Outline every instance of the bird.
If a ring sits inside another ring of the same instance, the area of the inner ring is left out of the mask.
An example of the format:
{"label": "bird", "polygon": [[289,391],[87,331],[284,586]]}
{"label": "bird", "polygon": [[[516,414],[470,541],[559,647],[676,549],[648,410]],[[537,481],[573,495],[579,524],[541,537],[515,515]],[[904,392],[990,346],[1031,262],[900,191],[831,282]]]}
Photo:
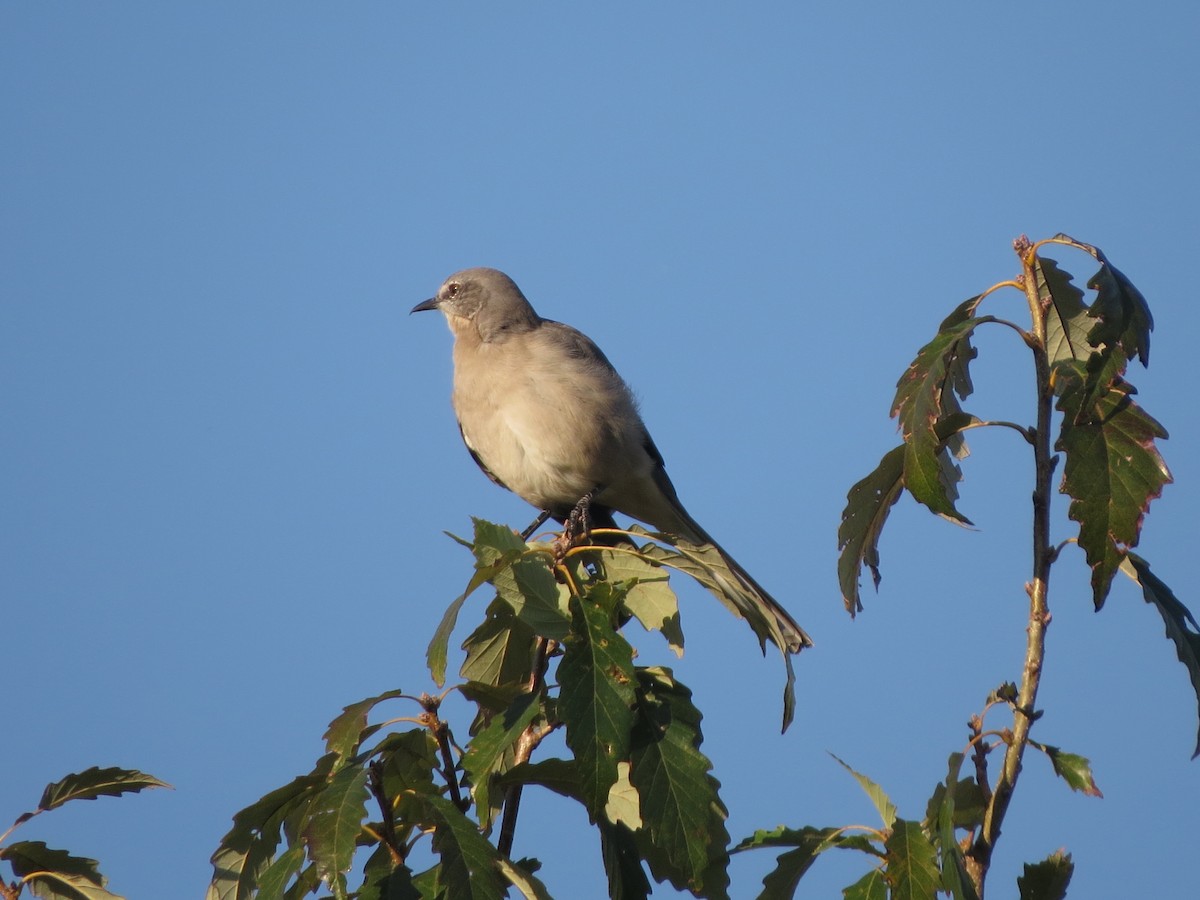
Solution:
{"label": "bird", "polygon": [[750,623],[764,648],[767,637],[787,656],[812,645],[812,640],[794,619],[685,509],[665,468],[664,460],[642,420],[632,391],[599,347],[576,328],[539,316],[512,278],[496,268],[476,267],[457,272],[446,279],[434,296],[416,305],[411,312],[441,310],[454,337],[452,402],[463,441],[474,460],[490,479],[559,521],[577,521],[582,511],[591,527],[616,527],[611,513],[618,512],[674,537],[678,548],[699,559],[719,590],[718,599]]}

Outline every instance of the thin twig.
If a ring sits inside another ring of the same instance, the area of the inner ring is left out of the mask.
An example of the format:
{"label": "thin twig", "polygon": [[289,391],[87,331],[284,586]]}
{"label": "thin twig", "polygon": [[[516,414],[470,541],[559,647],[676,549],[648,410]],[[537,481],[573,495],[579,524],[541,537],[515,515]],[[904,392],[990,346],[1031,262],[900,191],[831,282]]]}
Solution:
{"label": "thin twig", "polygon": [[[522,784],[509,785],[505,795],[497,848],[501,855],[506,857],[510,856],[515,836],[516,822],[522,794]],[[546,672],[550,654],[554,647],[554,641],[540,636],[535,643],[533,666],[528,685],[528,693],[535,693],[544,689]],[[540,729],[531,723],[517,740],[514,757],[514,765],[528,761],[533,751],[549,730],[534,739],[533,737]]]}
{"label": "thin twig", "polygon": [[1050,439],[1053,403],[1048,356],[1045,350],[1045,311],[1039,295],[1034,267],[1036,257],[1027,238],[1023,237],[1013,244],[1023,264],[1023,282],[1033,322],[1030,345],[1034,356],[1037,397],[1037,423],[1032,432],[1035,463],[1035,485],[1032,499],[1033,517],[1032,577],[1026,588],[1029,599],[1029,613],[1026,650],[1021,682],[1015,702],[1012,735],[1005,752],[1001,769],[987,806],[980,834],[966,855],[967,868],[981,900],[995,845],[1018,779],[1031,724],[1037,716],[1035,709],[1044,659],[1046,630],[1049,624],[1048,585],[1054,550],[1049,541],[1051,476],[1054,468]]}

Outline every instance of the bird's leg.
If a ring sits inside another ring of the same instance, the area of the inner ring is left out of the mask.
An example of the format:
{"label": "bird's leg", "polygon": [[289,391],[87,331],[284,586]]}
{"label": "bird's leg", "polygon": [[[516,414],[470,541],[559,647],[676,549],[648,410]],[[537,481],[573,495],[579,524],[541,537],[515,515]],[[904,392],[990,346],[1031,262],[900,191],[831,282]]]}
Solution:
{"label": "bird's leg", "polygon": [[538,516],[520,535],[522,541],[527,541],[536,531],[541,525],[545,523],[550,516],[549,510],[542,510]]}
{"label": "bird's leg", "polygon": [[590,534],[590,503],[603,488],[598,486],[585,494],[571,511],[564,523],[564,530],[556,548],[556,556],[560,563],[570,549],[577,544],[586,540]]}

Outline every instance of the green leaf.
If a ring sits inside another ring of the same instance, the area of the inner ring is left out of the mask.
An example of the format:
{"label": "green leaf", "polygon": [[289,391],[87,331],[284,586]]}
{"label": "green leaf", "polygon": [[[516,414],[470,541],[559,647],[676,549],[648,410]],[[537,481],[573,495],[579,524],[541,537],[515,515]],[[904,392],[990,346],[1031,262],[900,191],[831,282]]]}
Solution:
{"label": "green leaf", "polygon": [[863,564],[870,569],[876,590],[880,582],[878,541],[891,508],[899,498],[904,486],[903,477],[905,445],[901,445],[885,454],[876,469],[849,490],[838,533],[839,558],[838,565],[839,580],[846,609],[853,616],[863,609],[860,594],[860,575]]}
{"label": "green leaf", "polygon": [[637,720],[633,734],[631,781],[641,797],[641,814],[645,826],[638,835],[642,855],[657,880],[669,880],[677,889],[690,891],[700,897],[726,898],[729,837],[725,827],[726,810],[719,797],[719,782],[710,774],[711,762],[699,750],[702,741],[700,713],[691,702],[691,691],[675,680],[669,669],[655,667],[637,669]]}
{"label": "green leaf", "polygon": [[496,862],[501,873],[520,893],[527,900],[552,900],[549,893],[543,884],[530,872],[503,858],[499,858]]}
{"label": "green leaf", "polygon": [[598,555],[605,579],[626,587],[624,606],[648,631],[660,630],[676,656],[682,656],[684,641],[680,620],[677,597],[670,587],[667,571],[635,550],[621,547],[601,550]]}
{"label": "green leaf", "polygon": [[604,810],[604,816],[609,822],[622,824],[635,831],[642,826],[640,811],[640,796],[632,784],[629,777],[631,766],[626,760],[617,763],[618,776],[610,791]]}
{"label": "green leaf", "polygon": [[936,844],[941,856],[941,869],[943,886],[955,900],[978,900],[978,895],[965,867],[962,851],[956,839],[957,810],[956,805],[959,785],[970,782],[959,781],[959,775],[964,758],[962,753],[955,752],[950,755],[946,780],[938,786],[934,793],[937,802],[931,799],[927,826],[936,836]]}
{"label": "green leaf", "polygon": [[532,671],[535,635],[532,629],[517,619],[516,614],[510,605],[496,598],[488,608],[487,618],[462,644],[467,653],[459,674],[468,679],[489,685],[527,685]]}
{"label": "green leaf", "polygon": [[32,895],[47,900],[125,900],[120,896],[112,893],[84,876],[60,873],[44,873],[32,876],[26,882]]}
{"label": "green leaf", "polygon": [[376,729],[367,730],[368,715],[375,706],[384,701],[405,696],[401,690],[392,690],[344,707],[342,713],[332,720],[323,738],[326,742],[326,750],[341,759],[349,758],[358,752],[361,741],[370,736]]}
{"label": "green leaf", "polygon": [[50,900],[79,900],[83,898],[98,900],[120,900],[117,896],[104,889],[107,880],[99,873],[97,860],[74,856],[65,851],[48,848],[42,841],[20,841],[0,848],[0,858],[9,863],[15,876],[28,884],[32,895]]}
{"label": "green leaf", "polygon": [[290,847],[271,862],[262,873],[258,880],[258,888],[254,896],[256,900],[282,900],[286,889],[292,878],[301,872],[305,863],[305,849],[303,845],[297,844]]}
{"label": "green leaf", "polygon": [[617,780],[617,762],[629,758],[634,696],[632,648],[612,627],[611,608],[616,599],[609,584],[597,583],[588,590],[586,596],[572,601],[576,617],[575,629],[565,643],[565,650],[556,673],[560,684],[559,713],[566,726],[566,741],[575,757],[580,786],[591,821],[595,821],[607,802],[610,790]]}
{"label": "green leaf", "polygon": [[1072,789],[1097,798],[1104,797],[1096,784],[1091,771],[1089,760],[1081,756],[1065,752],[1059,748],[1030,740],[1029,745],[1045,753],[1051,761],[1055,774],[1064,779]]}
{"label": "green leaf", "polygon": [[206,895],[207,900],[246,900],[254,896],[260,875],[268,866],[280,841],[280,830],[289,816],[305,809],[324,784],[335,760],[334,754],[327,754],[319,760],[313,772],[269,793],[233,817],[233,827],[224,837],[211,859],[214,869],[213,877]]}
{"label": "green leaf", "polygon": [[934,900],[941,885],[941,877],[938,867],[936,849],[924,832],[919,822],[896,819],[892,830],[885,843],[887,858],[887,877],[893,900]]}
{"label": "green leaf", "polygon": [[1131,400],[1135,389],[1120,377],[1121,360],[1115,356],[1103,367],[1108,384],[1101,383],[1094,391],[1088,386],[1096,371],[1076,363],[1061,362],[1054,371],[1061,395],[1057,405],[1064,414],[1057,448],[1066,454],[1061,490],[1070,495],[1069,517],[1080,524],[1078,541],[1092,570],[1093,601],[1097,610],[1102,607],[1111,585],[1111,580],[1127,551],[1138,543],[1142,521],[1151,501],[1159,496],[1164,485],[1173,479],[1153,441],[1168,437],[1164,428]]}
{"label": "green leaf", "polygon": [[347,766],[336,773],[322,791],[315,796],[308,810],[308,822],[303,832],[308,848],[308,854],[322,880],[340,897],[345,895],[344,875],[351,867],[357,839],[366,815],[366,804],[369,794],[367,787],[369,772],[365,767]]}
{"label": "green leaf", "polygon": [[437,754],[437,741],[426,728],[414,728],[409,730],[388,735],[375,750],[379,763],[384,793],[392,798],[403,792],[435,793],[433,772],[439,765]]}
{"label": "green leaf", "polygon": [[887,882],[884,872],[877,868],[868,872],[860,880],[842,890],[844,900],[888,900],[888,889]]}
{"label": "green leaf", "polygon": [[1039,257],[1034,260],[1034,268],[1037,278],[1039,296],[1043,304],[1047,306],[1046,329],[1046,350],[1051,364],[1064,360],[1086,360],[1094,351],[1087,337],[1092,324],[1083,301],[1083,292],[1075,286],[1069,273],[1059,267],[1053,259]]}
{"label": "green leaf", "polygon": [[490,793],[492,778],[501,768],[507,752],[518,739],[527,726],[542,713],[539,694],[523,694],[501,715],[494,716],[488,726],[473,739],[461,762],[464,771],[470,776],[480,827],[486,830],[490,825],[491,808]]}
{"label": "green leaf", "polygon": [[[1122,569],[1135,578],[1142,588],[1145,601],[1155,607],[1163,619],[1168,637],[1175,645],[1178,659],[1185,665],[1200,707],[1200,626],[1186,606],[1177,599],[1169,587],[1151,572],[1149,564],[1139,556],[1130,552]],[[1200,755],[1200,733],[1198,733],[1197,746],[1192,758]]]}
{"label": "green leaf", "polygon": [[[496,574],[505,569],[528,548],[511,529],[477,518],[472,520],[475,528],[475,543],[470,546],[476,558],[476,569],[463,593],[449,605],[427,649],[427,665],[436,684],[440,687],[445,684],[445,674],[448,658],[448,643],[459,613],[467,598],[482,585],[492,581]],[[466,543],[460,538],[449,535],[460,544]]]}
{"label": "green leaf", "polygon": [[974,308],[980,298],[971,298],[943,322],[938,334],[922,349],[899,381],[891,412],[898,419],[905,442],[904,465],[904,484],[913,496],[933,512],[961,524],[972,524],[954,506],[956,491],[954,484],[960,477],[956,466],[950,458],[952,448],[947,447],[948,437],[938,434],[938,425],[945,417],[962,414],[956,395],[965,399],[971,389],[967,366],[977,353],[970,343],[971,333],[980,325],[997,320],[990,316],[974,317]]}
{"label": "green leaf", "polygon": [[364,866],[364,881],[356,896],[356,900],[421,900],[422,896],[413,883],[411,870],[407,866],[394,863],[390,852],[386,846],[380,845],[369,858]]}
{"label": "green leaf", "polygon": [[871,800],[880,816],[885,828],[891,828],[897,817],[897,809],[890,799],[880,786],[866,776],[858,772],[834,754],[829,755],[851,774],[855,778]]}
{"label": "green leaf", "polygon": [[1074,869],[1070,854],[1065,854],[1061,851],[1057,851],[1044,861],[1034,864],[1024,864],[1024,876],[1019,876],[1017,880],[1020,900],[1062,900],[1066,897],[1067,891]]}
{"label": "green leaf", "polygon": [[469,819],[449,801],[437,796],[422,797],[425,818],[434,829],[432,849],[440,858],[439,882],[446,889],[446,896],[464,900],[500,900],[505,896],[506,887],[497,867],[498,855],[496,850],[480,833],[475,823]]}
{"label": "green leaf", "polygon": [[862,850],[864,842],[867,852],[878,852],[861,836],[845,836],[840,829],[808,827],[793,829],[782,826],[770,831],[759,830],[739,843],[733,852],[770,847],[788,847],[793,848],[777,856],[775,868],[763,878],[764,889],[759,895],[759,900],[787,900],[792,897],[801,879],[822,852],[833,847],[852,847]]}
{"label": "green leaf", "polygon": [[93,800],[101,796],[117,796],[150,788],[161,787],[170,788],[170,785],[140,771],[113,767],[107,768],[92,767],[82,772],[70,774],[61,779],[46,786],[38,806],[39,811],[52,810],[72,800]]}
{"label": "green leaf", "polygon": [[541,786],[561,795],[583,803],[583,795],[575,762],[556,758],[549,758],[536,763],[521,763],[501,775],[497,782],[498,786],[505,787],[516,784]]}
{"label": "green leaf", "polygon": [[634,835],[623,825],[610,823],[602,819],[596,822],[600,832],[602,856],[608,883],[608,894],[611,900],[647,900],[651,893],[651,888],[642,865],[641,857]]}

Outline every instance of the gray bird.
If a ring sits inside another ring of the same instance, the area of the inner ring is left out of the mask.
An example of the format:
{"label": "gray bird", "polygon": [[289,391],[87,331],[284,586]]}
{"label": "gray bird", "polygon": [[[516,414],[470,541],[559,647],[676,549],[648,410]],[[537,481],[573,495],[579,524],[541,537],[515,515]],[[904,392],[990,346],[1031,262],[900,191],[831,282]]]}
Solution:
{"label": "gray bird", "polygon": [[613,509],[676,537],[680,549],[700,562],[719,588],[718,597],[733,611],[749,620],[760,640],[768,638],[783,650],[795,653],[813,644],[802,628],[684,509],[664,468],[663,459],[643,423],[631,391],[599,348],[585,335],[571,327],[539,316],[513,281],[500,270],[473,267],[450,276],[433,297],[415,306],[411,312],[441,309],[454,336],[453,404],[464,442],[476,462],[491,479],[562,522],[584,501],[592,526],[611,526]]}

